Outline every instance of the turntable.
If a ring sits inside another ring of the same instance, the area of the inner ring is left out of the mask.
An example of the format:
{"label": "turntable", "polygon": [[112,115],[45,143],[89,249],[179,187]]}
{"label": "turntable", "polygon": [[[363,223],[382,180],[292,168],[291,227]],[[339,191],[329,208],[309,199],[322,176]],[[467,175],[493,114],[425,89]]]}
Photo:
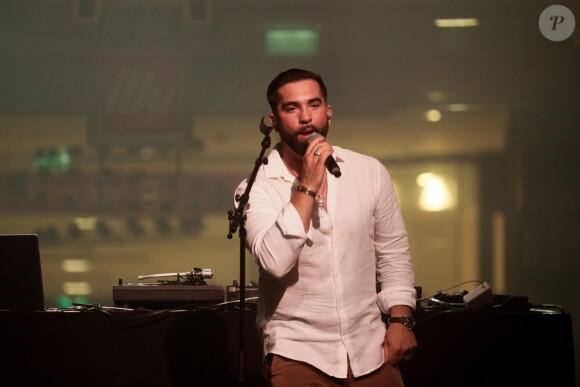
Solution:
{"label": "turntable", "polygon": [[143,282],[122,284],[121,279],[119,285],[113,286],[113,297],[115,306],[136,309],[167,309],[174,308],[193,309],[197,307],[217,304],[224,301],[224,288],[219,285],[205,283],[205,279],[213,278],[213,270],[195,268],[189,272],[166,273],[162,274],[140,275],[137,279],[142,280],[157,278],[174,277],[169,280],[158,280],[154,282]]}

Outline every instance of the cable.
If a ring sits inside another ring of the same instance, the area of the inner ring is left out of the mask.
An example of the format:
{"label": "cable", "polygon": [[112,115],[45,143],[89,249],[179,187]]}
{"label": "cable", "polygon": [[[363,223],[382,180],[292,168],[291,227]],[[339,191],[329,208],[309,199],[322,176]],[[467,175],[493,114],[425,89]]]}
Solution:
{"label": "cable", "polygon": [[[67,312],[74,311],[80,313],[94,311],[103,313],[111,324],[117,328],[122,329],[131,329],[151,325],[171,316],[175,313],[218,310],[227,309],[228,307],[241,304],[239,300],[235,300],[216,304],[205,305],[201,306],[193,304],[185,304],[171,308],[158,310],[142,309],[134,309],[114,307],[105,307],[98,304],[85,304],[73,303],[74,309],[68,308],[57,310],[61,312]],[[137,322],[129,326],[120,325],[121,322],[126,322],[129,321]],[[248,308],[252,303],[246,303],[246,310],[254,312],[256,308]],[[245,301],[257,301],[259,297],[249,297]],[[142,312],[137,314],[133,313],[126,314],[129,312]],[[158,318],[151,320],[153,316]],[[111,313],[113,312],[121,312],[119,313]]]}

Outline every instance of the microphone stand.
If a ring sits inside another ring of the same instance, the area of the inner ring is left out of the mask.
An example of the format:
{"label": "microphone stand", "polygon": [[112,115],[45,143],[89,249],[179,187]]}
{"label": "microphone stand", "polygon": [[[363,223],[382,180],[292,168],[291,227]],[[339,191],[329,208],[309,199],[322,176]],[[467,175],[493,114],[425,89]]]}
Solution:
{"label": "microphone stand", "polygon": [[245,224],[246,216],[244,213],[245,207],[249,200],[249,194],[255,181],[258,171],[262,164],[267,165],[268,159],[264,156],[266,149],[270,147],[271,143],[270,133],[273,128],[264,124],[264,117],[262,117],[260,125],[260,131],[264,134],[264,138],[261,143],[262,149],[255,163],[254,169],[248,180],[246,188],[242,195],[236,194],[235,200],[239,203],[235,211],[232,210],[228,211],[229,228],[228,239],[232,239],[233,235],[239,227],[240,252],[240,284],[239,327],[239,381],[240,385],[245,385],[245,281],[245,243],[246,233]]}

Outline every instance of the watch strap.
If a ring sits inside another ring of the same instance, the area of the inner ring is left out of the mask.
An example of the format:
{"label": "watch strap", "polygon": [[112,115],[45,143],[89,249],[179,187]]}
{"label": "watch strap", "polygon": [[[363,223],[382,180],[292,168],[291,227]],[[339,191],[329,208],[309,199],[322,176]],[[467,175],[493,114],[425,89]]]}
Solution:
{"label": "watch strap", "polygon": [[413,316],[412,315],[408,315],[406,316],[396,317],[392,317],[388,318],[387,323],[389,325],[392,323],[398,323],[402,324],[408,328],[410,330],[412,330],[415,326],[415,320]]}

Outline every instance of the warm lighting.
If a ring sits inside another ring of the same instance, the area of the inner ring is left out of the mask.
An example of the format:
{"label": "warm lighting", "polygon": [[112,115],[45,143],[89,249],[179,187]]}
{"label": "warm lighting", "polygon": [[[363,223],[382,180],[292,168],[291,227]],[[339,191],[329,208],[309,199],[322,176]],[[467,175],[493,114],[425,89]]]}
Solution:
{"label": "warm lighting", "polygon": [[419,204],[420,208],[426,211],[441,211],[450,209],[454,207],[454,199],[444,179],[437,175],[432,173],[423,173],[417,177],[417,184],[423,188],[419,199]]}
{"label": "warm lighting", "polygon": [[426,112],[425,115],[426,120],[430,122],[436,122],[440,121],[442,116],[440,112],[441,111],[435,110],[437,109],[433,109]]}
{"label": "warm lighting", "polygon": [[154,152],[152,148],[148,147],[145,147],[140,150],[140,158],[143,160],[150,160],[152,157]]}
{"label": "warm lighting", "polygon": [[88,282],[64,282],[63,285],[63,292],[67,295],[72,296],[72,295],[76,296],[85,295],[83,296],[89,295],[93,292],[91,286]]}
{"label": "warm lighting", "polygon": [[472,27],[479,26],[479,21],[475,18],[450,18],[448,19],[437,19],[433,22],[437,27],[446,28]]}
{"label": "warm lighting", "polygon": [[89,231],[94,230],[95,226],[97,222],[97,218],[93,217],[78,217],[73,220],[74,224],[75,223],[79,230],[85,231]]}
{"label": "warm lighting", "polygon": [[469,110],[469,106],[466,104],[449,104],[449,110],[455,112],[464,112]]}
{"label": "warm lighting", "polygon": [[448,96],[444,92],[432,90],[433,91],[428,91],[425,95],[426,98],[429,102],[434,103],[441,103],[445,102],[448,98]]}
{"label": "warm lighting", "polygon": [[64,272],[73,273],[78,273],[89,272],[91,269],[90,263],[86,260],[82,259],[65,259],[62,263],[62,268]]}

